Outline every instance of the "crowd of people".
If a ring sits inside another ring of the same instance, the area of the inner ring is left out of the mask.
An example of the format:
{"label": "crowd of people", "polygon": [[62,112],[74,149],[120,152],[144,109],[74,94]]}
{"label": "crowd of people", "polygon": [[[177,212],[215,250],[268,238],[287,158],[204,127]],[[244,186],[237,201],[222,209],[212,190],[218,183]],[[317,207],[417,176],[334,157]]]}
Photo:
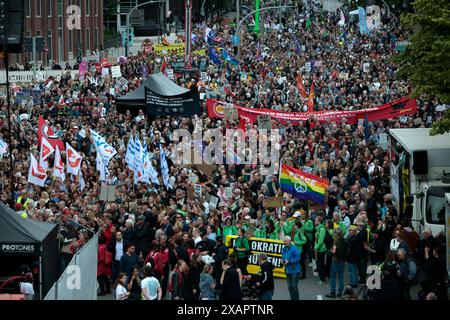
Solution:
{"label": "crowd of people", "polygon": [[[100,296],[109,294],[114,283],[117,299],[242,299],[244,287],[254,279],[264,299],[272,299],[274,288],[272,269],[265,254],[258,257],[262,272],[260,276],[248,276],[249,237],[257,237],[285,241],[283,257],[291,299],[301,299],[298,284],[315,261],[321,285],[330,282],[330,298],[344,295],[355,299],[353,290],[366,283],[367,264],[382,265],[384,294],[375,294],[376,298],[410,299],[410,289],[421,273],[426,293],[433,292],[440,299],[447,295],[440,291],[447,276],[445,268],[445,235],[434,237],[428,230],[421,236],[413,229],[409,212],[397,212],[390,194],[390,158],[380,144],[380,134],[388,132],[389,128],[412,128],[429,126],[442,115],[436,109],[441,102],[423,95],[419,100],[419,111],[416,115],[371,123],[369,139],[365,140],[363,127],[344,123],[326,123],[311,119],[297,125],[275,123],[282,135],[280,154],[282,162],[329,179],[326,205],[313,207],[281,191],[277,176],[263,176],[250,165],[219,164],[211,175],[198,168],[175,165],[172,134],[175,129],[185,128],[192,132],[194,117],[146,117],[141,109],[138,114],[117,112],[115,98],[139,87],[144,79],[142,73],[144,66],[151,74],[159,71],[161,58],[154,53],[131,56],[121,66],[123,77],[129,82],[125,86],[89,70],[83,79],[68,76],[23,85],[42,89],[41,102],[30,106],[16,105],[11,116],[12,132],[8,131],[6,103],[1,104],[0,135],[4,140],[12,133],[13,175],[10,171],[6,154],[2,161],[1,199],[31,219],[56,222],[60,225],[62,269],[96,231],[100,231],[97,275]],[[397,67],[390,58],[395,54],[395,41],[407,39],[409,33],[401,27],[398,16],[383,20],[383,26],[369,35],[360,35],[356,21],[347,18],[345,28],[338,25],[339,15],[305,7],[300,12],[292,11],[279,18],[276,13],[267,12],[264,17],[266,28],[263,37],[243,29],[239,65],[216,65],[206,56],[192,56],[193,67],[207,73],[208,80],[177,78],[175,82],[184,87],[196,86],[205,96],[247,107],[302,112],[305,104],[296,87],[298,73],[303,77],[307,89],[314,83],[314,110],[356,110],[382,104],[411,94],[411,84],[395,78]],[[37,130],[38,115],[43,116],[56,134],[83,156],[82,172],[86,187],[80,191],[78,177],[68,175],[65,181],[53,177],[50,170],[45,187],[37,187],[27,181],[30,153],[39,158]],[[124,158],[131,136],[138,137],[147,148],[154,168],[161,172],[160,153],[164,149],[169,162],[170,188],[165,187],[160,174],[160,185],[134,183],[132,173]],[[93,129],[119,152],[110,161],[108,178],[115,187],[115,200],[110,202],[99,201],[101,182],[96,167],[95,149],[88,129]],[[228,52],[233,52],[233,45],[229,39],[234,30],[229,21],[207,21]],[[203,107],[203,129],[216,128],[223,130],[238,125],[218,119],[208,118]],[[194,51],[207,47],[203,35],[207,24],[194,26]],[[265,208],[264,198],[283,196],[283,205],[278,208]],[[188,190],[196,183],[203,185],[201,197],[188,198]],[[209,195],[221,198],[216,208],[209,208]],[[349,270],[350,287],[346,288],[344,281],[345,265]],[[171,67],[179,57],[167,56],[167,68]],[[233,245],[227,245],[227,235],[238,236]],[[230,187],[233,193],[227,194],[224,190]]]}

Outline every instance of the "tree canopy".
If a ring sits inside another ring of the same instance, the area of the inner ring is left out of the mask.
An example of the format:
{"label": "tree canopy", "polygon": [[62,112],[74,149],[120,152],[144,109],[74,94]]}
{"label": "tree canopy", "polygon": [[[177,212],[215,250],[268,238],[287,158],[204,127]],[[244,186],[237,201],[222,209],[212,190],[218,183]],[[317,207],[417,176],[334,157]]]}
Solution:
{"label": "tree canopy", "polygon": [[[401,20],[403,25],[410,28],[414,31],[406,50],[394,58],[399,64],[398,77],[408,79],[412,82],[414,89],[413,95],[417,97],[425,93],[429,96],[433,96],[437,98],[445,104],[450,104],[450,1],[446,0],[417,0],[413,3],[414,13],[408,13],[403,16]],[[433,125],[432,134],[441,134],[450,131],[450,113],[448,109],[443,119]]]}

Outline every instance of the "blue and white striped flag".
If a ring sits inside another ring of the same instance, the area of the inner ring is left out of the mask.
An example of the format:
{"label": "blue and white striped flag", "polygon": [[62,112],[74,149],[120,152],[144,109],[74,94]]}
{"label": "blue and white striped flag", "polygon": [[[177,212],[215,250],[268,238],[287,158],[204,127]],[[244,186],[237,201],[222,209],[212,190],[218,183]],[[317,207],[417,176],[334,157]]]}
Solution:
{"label": "blue and white striped flag", "polygon": [[165,185],[167,189],[171,189],[172,188],[169,183],[169,170],[167,161],[166,156],[165,150],[161,149],[160,155],[161,169],[162,176],[164,185]]}
{"label": "blue and white striped flag", "polygon": [[7,152],[7,148],[8,146],[4,140],[0,138],[0,156]]}

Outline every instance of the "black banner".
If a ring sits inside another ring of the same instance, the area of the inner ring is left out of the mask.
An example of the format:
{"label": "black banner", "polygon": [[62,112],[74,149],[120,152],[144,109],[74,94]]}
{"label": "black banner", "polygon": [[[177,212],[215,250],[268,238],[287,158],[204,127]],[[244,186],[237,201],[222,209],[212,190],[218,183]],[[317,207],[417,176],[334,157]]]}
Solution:
{"label": "black banner", "polygon": [[146,114],[156,116],[191,116],[195,114],[200,114],[201,110],[200,108],[199,97],[198,91],[191,90],[181,95],[171,96],[163,96],[158,94],[147,88],[145,88]]}
{"label": "black banner", "polygon": [[0,254],[10,254],[14,255],[19,254],[29,254],[34,255],[39,254],[40,250],[40,245],[38,244],[16,243],[1,243],[0,246]]}

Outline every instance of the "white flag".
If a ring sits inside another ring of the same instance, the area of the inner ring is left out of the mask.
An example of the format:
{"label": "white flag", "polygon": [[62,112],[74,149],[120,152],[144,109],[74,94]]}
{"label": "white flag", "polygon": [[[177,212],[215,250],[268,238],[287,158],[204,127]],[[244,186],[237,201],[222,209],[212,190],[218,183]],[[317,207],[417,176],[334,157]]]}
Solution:
{"label": "white flag", "polygon": [[79,174],[79,189],[81,193],[84,189],[86,185],[84,180],[82,171],[80,169]]}
{"label": "white flag", "polygon": [[71,147],[67,142],[66,145],[66,152],[67,152],[66,156],[67,162],[66,160],[67,168],[67,173],[70,173],[74,175],[78,175],[78,171],[80,170],[82,159],[81,155],[79,155],[77,151]]}
{"label": "white flag", "polygon": [[53,147],[45,137],[43,136],[41,140],[40,152],[40,156],[39,163],[44,169],[48,169],[49,167],[48,160],[49,156],[55,152],[55,150]]}
{"label": "white flag", "polygon": [[103,162],[102,158],[99,152],[97,150],[96,163],[96,168],[98,172],[99,170],[100,176],[100,181],[107,181],[107,177],[109,174],[108,169]]}
{"label": "white flag", "polygon": [[8,146],[4,140],[0,138],[0,156],[6,153],[7,152],[7,148]]}
{"label": "white flag", "polygon": [[28,182],[42,187],[45,186],[45,182],[47,178],[47,175],[45,169],[41,167],[35,157],[31,154],[30,157],[31,158],[29,171],[28,178]]}
{"label": "white flag", "polygon": [[127,164],[132,171],[136,171],[136,158],[139,153],[139,150],[137,150],[137,147],[135,143],[135,139],[132,137],[131,137],[128,143],[127,149],[125,157],[125,160]]}
{"label": "white flag", "polygon": [[163,179],[163,182],[167,189],[172,188],[169,183],[169,170],[165,153],[165,150],[161,150],[160,155],[161,167],[161,171]]}
{"label": "white flag", "polygon": [[91,129],[90,132],[93,138],[95,147],[96,147],[97,152],[99,152],[103,162],[104,163],[107,168],[112,157],[114,157],[117,153],[116,149],[113,147],[107,144],[106,140],[98,134],[98,133]]}
{"label": "white flag", "polygon": [[58,146],[56,146],[55,157],[53,173],[53,176],[61,178],[61,179],[64,183],[66,177],[65,175],[64,168],[64,164],[61,158],[61,156],[60,151]]}

